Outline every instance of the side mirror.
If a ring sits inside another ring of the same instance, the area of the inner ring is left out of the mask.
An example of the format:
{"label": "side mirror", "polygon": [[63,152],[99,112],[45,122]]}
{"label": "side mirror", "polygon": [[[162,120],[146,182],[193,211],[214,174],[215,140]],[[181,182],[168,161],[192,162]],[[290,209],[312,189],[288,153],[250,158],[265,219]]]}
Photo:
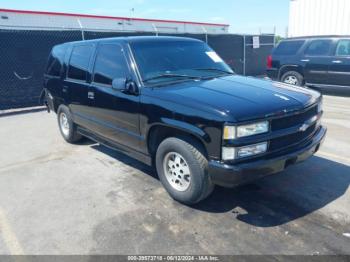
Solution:
{"label": "side mirror", "polygon": [[132,94],[137,95],[138,93],[138,89],[137,85],[134,81],[130,81],[126,83],[126,89],[129,94]]}
{"label": "side mirror", "polygon": [[112,82],[112,87],[115,91],[116,90],[126,93],[136,95],[138,94],[138,89],[137,85],[134,81],[130,80],[128,80],[125,78],[114,78]]}
{"label": "side mirror", "polygon": [[116,90],[123,91],[126,89],[126,78],[115,78],[114,80],[113,78],[112,84],[112,88]]}

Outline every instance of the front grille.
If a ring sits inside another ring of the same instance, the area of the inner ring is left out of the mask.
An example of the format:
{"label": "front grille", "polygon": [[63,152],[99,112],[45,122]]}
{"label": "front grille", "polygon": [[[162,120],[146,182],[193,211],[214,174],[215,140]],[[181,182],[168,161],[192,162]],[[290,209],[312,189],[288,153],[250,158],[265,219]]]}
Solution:
{"label": "front grille", "polygon": [[[302,112],[297,113],[289,116],[273,119],[271,122],[271,131],[275,131],[297,126],[300,126],[313,117],[318,114],[318,109],[316,105]],[[317,123],[313,123],[309,128],[304,131],[299,131],[295,133],[270,140],[269,149],[270,152],[282,149],[300,143],[311,136],[316,132]]]}
{"label": "front grille", "polygon": [[314,124],[310,126],[307,130],[303,131],[299,131],[299,132],[271,140],[269,146],[269,151],[273,151],[285,148],[301,142],[309,137],[315,133],[317,124],[315,122]]}
{"label": "front grille", "polygon": [[303,112],[295,114],[285,117],[274,119],[271,122],[271,131],[274,131],[291,127],[302,124],[309,119],[314,116],[317,115],[317,106],[314,106]]}

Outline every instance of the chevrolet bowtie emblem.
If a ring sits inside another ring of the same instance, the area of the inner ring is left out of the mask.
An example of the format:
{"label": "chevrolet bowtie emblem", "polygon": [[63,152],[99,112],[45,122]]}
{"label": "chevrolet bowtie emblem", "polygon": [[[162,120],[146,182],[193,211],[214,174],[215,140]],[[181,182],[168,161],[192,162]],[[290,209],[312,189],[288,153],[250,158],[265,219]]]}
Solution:
{"label": "chevrolet bowtie emblem", "polygon": [[309,126],[309,125],[305,123],[299,128],[300,129],[298,130],[303,132],[307,130]]}

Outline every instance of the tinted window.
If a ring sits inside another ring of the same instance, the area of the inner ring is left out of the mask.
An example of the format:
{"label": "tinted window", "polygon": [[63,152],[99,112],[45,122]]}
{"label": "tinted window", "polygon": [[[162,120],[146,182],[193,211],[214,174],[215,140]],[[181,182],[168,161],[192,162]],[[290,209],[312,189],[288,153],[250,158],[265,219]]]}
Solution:
{"label": "tinted window", "polygon": [[62,45],[58,46],[56,46],[53,48],[51,53],[49,57],[47,68],[47,74],[53,76],[60,76],[60,72],[64,61],[64,58],[66,50],[66,46]]}
{"label": "tinted window", "polygon": [[138,42],[130,43],[143,80],[164,74],[178,74],[196,76],[203,76],[223,73],[221,71],[232,72],[231,70],[224,62],[209,46],[202,42],[192,41],[152,41]]}
{"label": "tinted window", "polygon": [[294,55],[297,53],[304,43],[304,41],[299,41],[299,40],[297,41],[282,41],[276,48],[274,52],[274,54],[279,55]]}
{"label": "tinted window", "polygon": [[95,63],[94,76],[94,82],[107,85],[111,85],[113,79],[118,78],[125,77],[127,70],[127,64],[125,58],[124,53],[121,46],[117,44],[103,44],[99,46],[97,55]]}
{"label": "tinted window", "polygon": [[331,40],[313,40],[308,47],[305,52],[306,55],[315,56],[324,55],[328,55],[331,45]]}
{"label": "tinted window", "polygon": [[340,40],[337,45],[336,54],[336,56],[350,56],[350,40]]}
{"label": "tinted window", "polygon": [[68,77],[73,79],[82,80],[86,81],[86,76],[89,65],[90,58],[93,51],[93,46],[91,45],[79,45],[81,46],[76,46],[73,48],[70,60],[68,72]]}

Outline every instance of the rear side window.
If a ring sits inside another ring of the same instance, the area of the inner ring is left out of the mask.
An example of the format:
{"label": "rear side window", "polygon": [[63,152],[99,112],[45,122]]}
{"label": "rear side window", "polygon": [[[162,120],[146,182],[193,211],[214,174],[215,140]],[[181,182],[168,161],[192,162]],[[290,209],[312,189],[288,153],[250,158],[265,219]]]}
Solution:
{"label": "rear side window", "polygon": [[86,80],[87,72],[89,65],[90,58],[93,52],[93,46],[91,45],[80,45],[73,47],[73,48],[69,64],[68,74],[68,78],[85,81]]}
{"label": "rear side window", "polygon": [[331,40],[313,40],[309,45],[305,51],[305,55],[313,56],[317,56],[328,55],[332,42]]}
{"label": "rear side window", "polygon": [[98,48],[97,56],[96,58],[94,72],[94,82],[97,83],[107,85],[112,85],[112,79],[125,77],[127,73],[127,63],[124,54],[124,52],[121,45],[117,44],[101,44]]}
{"label": "rear side window", "polygon": [[336,52],[336,56],[350,56],[350,39],[343,39],[345,40],[340,40],[337,45]]}
{"label": "rear side window", "polygon": [[299,41],[282,41],[276,48],[274,52],[275,55],[295,55],[299,50],[301,48],[305,41],[301,40],[297,40]]}
{"label": "rear side window", "polygon": [[64,61],[64,58],[67,47],[65,45],[61,45],[59,46],[55,46],[52,50],[50,55],[49,58],[47,66],[46,73],[51,76],[60,76],[61,69]]}

